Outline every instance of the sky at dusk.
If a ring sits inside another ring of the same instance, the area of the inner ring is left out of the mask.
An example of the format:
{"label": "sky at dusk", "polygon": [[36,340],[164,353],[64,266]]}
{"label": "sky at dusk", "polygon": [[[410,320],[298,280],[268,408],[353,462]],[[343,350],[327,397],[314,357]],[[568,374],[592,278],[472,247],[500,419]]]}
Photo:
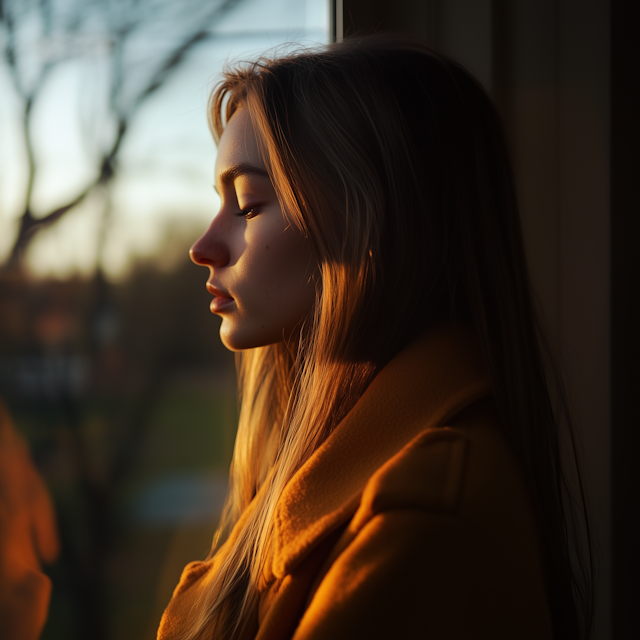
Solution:
{"label": "sky at dusk", "polygon": [[[64,276],[93,272],[99,252],[106,274],[116,278],[124,274],[133,259],[164,252],[157,260],[169,266],[178,257],[172,254],[171,241],[180,255],[206,226],[220,204],[212,188],[215,147],[207,130],[206,101],[226,61],[253,59],[268,49],[329,42],[329,10],[327,0],[238,0],[229,11],[211,24],[210,36],[194,47],[164,85],[145,102],[133,117],[119,157],[118,173],[108,193],[100,189],[51,227],[39,233],[29,247],[26,264],[34,276]],[[113,136],[113,123],[106,108],[109,82],[109,49],[98,31],[91,33],[89,27],[80,53],[56,65],[34,103],[32,135],[37,167],[33,196],[34,213],[41,216],[72,198],[96,175],[96,151]],[[0,261],[6,257],[16,233],[17,220],[23,208],[26,179],[26,156],[20,123],[22,105],[13,88],[4,58],[0,68]],[[179,25],[182,18],[176,14],[163,22],[140,26],[127,79],[135,92],[136,73],[144,73],[165,53],[172,37],[172,24]],[[36,27],[31,27],[36,47],[43,42]],[[207,7],[206,0],[189,5]]]}

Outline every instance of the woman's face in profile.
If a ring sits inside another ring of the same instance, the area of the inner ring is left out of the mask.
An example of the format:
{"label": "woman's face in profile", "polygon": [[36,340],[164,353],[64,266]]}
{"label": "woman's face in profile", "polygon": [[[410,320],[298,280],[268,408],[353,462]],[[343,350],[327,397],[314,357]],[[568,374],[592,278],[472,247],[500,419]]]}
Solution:
{"label": "woman's face in profile", "polygon": [[231,119],[221,136],[215,168],[215,186],[221,198],[221,208],[206,231],[191,248],[191,258],[197,264],[209,267],[208,291],[215,296],[211,304],[211,311],[222,318],[220,333],[222,342],[228,349],[236,351],[275,343],[288,338],[299,323],[311,310],[315,297],[314,274],[317,268],[309,240],[285,219],[265,166],[259,156],[256,136],[247,109],[240,109]]}

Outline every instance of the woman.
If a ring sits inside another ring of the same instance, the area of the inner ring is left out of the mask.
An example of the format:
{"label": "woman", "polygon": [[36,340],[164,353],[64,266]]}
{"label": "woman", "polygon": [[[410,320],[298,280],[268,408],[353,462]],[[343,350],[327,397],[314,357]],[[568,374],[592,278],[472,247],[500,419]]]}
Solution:
{"label": "woman", "polygon": [[549,360],[534,309],[510,173],[498,117],[481,87],[461,66],[416,42],[379,35],[228,70],[210,101],[211,126],[219,144],[215,181],[223,206],[192,250],[192,260],[210,269],[211,310],[222,317],[221,340],[238,355],[241,410],[226,511],[210,560],[188,565],[161,622],[159,638],[296,638],[579,638],[588,634],[590,603],[589,562],[581,562],[577,520],[567,496],[567,474],[560,456],[559,428],[569,423],[561,387]]}

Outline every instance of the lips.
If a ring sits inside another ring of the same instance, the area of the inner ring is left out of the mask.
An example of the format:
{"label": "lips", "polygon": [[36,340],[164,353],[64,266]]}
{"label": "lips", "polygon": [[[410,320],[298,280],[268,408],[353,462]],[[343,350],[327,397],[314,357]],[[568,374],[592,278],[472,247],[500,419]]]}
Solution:
{"label": "lips", "polygon": [[211,283],[207,282],[206,287],[209,293],[211,293],[214,297],[210,305],[210,309],[212,313],[218,313],[236,301],[226,292],[213,286]]}

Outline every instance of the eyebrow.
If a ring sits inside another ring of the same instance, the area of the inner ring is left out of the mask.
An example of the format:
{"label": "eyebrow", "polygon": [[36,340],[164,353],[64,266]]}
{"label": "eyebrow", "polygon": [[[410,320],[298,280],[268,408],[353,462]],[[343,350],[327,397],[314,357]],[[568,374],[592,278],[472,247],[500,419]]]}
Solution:
{"label": "eyebrow", "polygon": [[239,163],[229,167],[225,171],[220,174],[219,179],[221,185],[227,186],[232,185],[237,178],[244,175],[256,175],[270,179],[269,173],[265,169],[252,165],[243,163]]}

